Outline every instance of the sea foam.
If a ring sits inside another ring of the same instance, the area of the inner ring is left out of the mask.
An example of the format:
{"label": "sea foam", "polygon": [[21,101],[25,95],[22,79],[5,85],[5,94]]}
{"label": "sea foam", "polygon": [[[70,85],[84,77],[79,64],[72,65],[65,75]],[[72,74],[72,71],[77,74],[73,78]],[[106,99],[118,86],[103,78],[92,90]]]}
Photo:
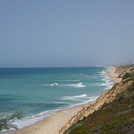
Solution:
{"label": "sea foam", "polygon": [[82,95],[72,96],[66,96],[62,97],[62,100],[76,100],[80,98],[84,98],[88,96],[85,94],[80,94]]}
{"label": "sea foam", "polygon": [[76,88],[80,88],[87,87],[82,83],[79,83],[75,84],[66,84],[66,86],[75,87]]}
{"label": "sea foam", "polygon": [[25,117],[20,120],[19,118],[19,120],[17,119],[13,121],[13,123],[15,126],[16,124],[19,129],[20,129],[35,123],[53,114],[61,110],[62,109],[54,109],[56,110],[45,111],[38,114],[37,114],[30,116]]}
{"label": "sea foam", "polygon": [[114,84],[111,80],[109,76],[107,76],[107,71],[109,71],[109,68],[106,68],[105,72],[104,70],[98,73],[102,76],[103,76],[103,79],[100,79],[105,83],[98,84],[98,86],[105,86],[104,90],[105,89],[106,90],[112,88],[113,84]]}
{"label": "sea foam", "polygon": [[52,84],[49,85],[51,86],[58,86],[60,84],[56,83],[52,83]]}
{"label": "sea foam", "polygon": [[62,81],[81,81],[79,80],[59,80]]}

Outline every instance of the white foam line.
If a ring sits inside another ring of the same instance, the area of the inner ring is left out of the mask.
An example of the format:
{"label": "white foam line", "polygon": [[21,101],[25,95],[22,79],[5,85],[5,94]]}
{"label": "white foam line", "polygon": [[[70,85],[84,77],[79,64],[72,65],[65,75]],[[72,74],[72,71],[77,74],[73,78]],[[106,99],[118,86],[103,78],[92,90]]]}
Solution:
{"label": "white foam line", "polygon": [[[114,84],[111,80],[109,76],[107,74],[107,70],[108,72],[110,68],[107,67],[105,71],[103,71],[101,72],[105,75],[102,76],[105,77],[101,80],[106,82],[104,83],[102,83],[101,86],[106,86],[105,90],[106,89],[107,90],[111,88],[112,88],[113,84]],[[104,72],[105,72],[105,73],[104,74]]]}
{"label": "white foam line", "polygon": [[86,98],[88,96],[85,94],[80,94],[82,95],[72,96],[66,96],[62,97],[62,100],[78,100],[82,98]]}
{"label": "white foam line", "polygon": [[79,83],[75,84],[66,84],[63,86],[68,86],[77,88],[81,88],[86,87],[83,83]]}
{"label": "white foam line", "polygon": [[25,117],[20,120],[14,120],[13,123],[14,125],[18,125],[16,126],[20,129],[33,124],[51,115],[61,110],[62,109],[54,109],[56,110],[45,111],[35,115]]}
{"label": "white foam line", "polygon": [[[95,96],[93,97],[89,97],[89,99],[80,103],[74,104],[70,104],[67,106],[62,107],[58,109],[47,111],[45,111],[35,115],[29,116],[26,117],[21,119],[22,120],[16,120],[12,123],[18,126],[17,127],[20,129],[33,124],[49,116],[50,116],[55,113],[59,111],[63,111],[74,107],[77,106],[88,103],[89,102],[96,100],[98,97],[99,96]],[[77,98],[82,97],[82,95],[80,96],[74,96]],[[85,95],[85,97],[88,95],[83,94],[83,98]]]}

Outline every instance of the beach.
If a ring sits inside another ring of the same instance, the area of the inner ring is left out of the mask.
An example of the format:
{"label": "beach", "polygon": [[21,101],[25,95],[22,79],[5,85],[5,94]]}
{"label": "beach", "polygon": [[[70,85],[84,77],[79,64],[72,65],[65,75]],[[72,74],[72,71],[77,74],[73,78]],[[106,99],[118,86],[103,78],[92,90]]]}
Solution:
{"label": "beach", "polygon": [[[15,131],[15,134],[60,134],[62,131],[70,126],[80,113],[82,113],[87,107],[91,106],[96,102],[94,101],[90,102],[89,103],[74,107],[67,110],[56,112],[56,113],[51,115],[36,123],[19,130]],[[105,75],[108,75],[114,83],[121,81],[116,77],[118,76],[114,73],[115,71],[115,67],[111,67],[110,71]]]}
{"label": "beach", "polygon": [[[64,126],[66,125],[70,125],[69,122],[70,119],[70,124],[72,120],[77,116],[78,112],[82,112],[87,106],[88,105],[89,105],[89,103],[87,104],[81,105],[70,109],[58,112],[34,124],[24,128],[15,132],[15,134],[59,134],[60,129]],[[90,102],[90,104],[91,104],[95,102]]]}
{"label": "beach", "polygon": [[[80,115],[85,114],[86,114],[86,109],[94,105],[96,101],[91,101],[87,103],[77,106],[76,106],[72,108],[66,109],[68,110],[59,111],[45,118],[44,119],[33,124],[25,127],[16,131],[8,131],[1,133],[4,134],[60,134],[65,130],[73,123],[75,122],[83,116]],[[114,84],[115,83],[121,81],[117,78],[117,74],[115,74],[116,67],[110,67],[110,71],[108,71],[106,75],[110,77]],[[92,108],[92,112],[93,110],[95,108]]]}
{"label": "beach", "polygon": [[15,131],[16,130],[11,130],[3,132],[1,133],[4,134],[59,134],[60,129],[64,126],[68,125],[69,126],[73,120],[77,117],[78,114],[85,110],[86,107],[93,104],[96,101],[91,101],[93,102],[89,102],[89,103],[74,107],[67,110],[61,111],[54,114],[45,118],[42,120],[32,125],[26,127],[22,129]]}

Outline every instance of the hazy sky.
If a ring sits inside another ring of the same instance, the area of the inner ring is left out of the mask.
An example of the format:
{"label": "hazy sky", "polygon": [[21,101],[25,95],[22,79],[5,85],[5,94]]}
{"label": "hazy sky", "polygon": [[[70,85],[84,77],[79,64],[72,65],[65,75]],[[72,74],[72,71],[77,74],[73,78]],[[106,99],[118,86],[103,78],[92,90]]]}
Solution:
{"label": "hazy sky", "polygon": [[35,67],[37,66],[41,67],[54,66],[78,66],[101,65],[123,63],[128,63],[129,61],[134,59],[134,0],[0,0],[0,67],[25,67]]}

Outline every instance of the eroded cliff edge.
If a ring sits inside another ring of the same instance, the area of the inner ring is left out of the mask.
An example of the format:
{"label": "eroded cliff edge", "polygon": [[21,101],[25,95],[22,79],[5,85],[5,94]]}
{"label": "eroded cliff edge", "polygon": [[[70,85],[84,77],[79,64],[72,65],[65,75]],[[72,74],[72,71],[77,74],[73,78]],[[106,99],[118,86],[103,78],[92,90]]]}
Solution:
{"label": "eroded cliff edge", "polygon": [[[76,115],[76,116],[71,119],[69,123],[60,130],[60,133],[63,133],[66,129],[67,131],[65,133],[69,134],[72,131],[68,131],[70,128],[67,130],[67,128],[72,125],[73,126],[71,127],[76,126],[71,124],[76,124],[81,120],[85,119],[90,115],[96,111],[99,111],[104,105],[109,104],[115,100],[116,100],[117,96],[118,96],[126,91],[128,91],[126,94],[129,94],[129,92],[130,91],[134,91],[134,67],[133,65],[129,65],[127,66],[119,66],[114,68],[114,71],[112,77],[116,77],[114,78],[118,79],[117,83],[114,84],[112,88],[102,93],[94,103],[89,105],[89,106],[83,108],[83,110]],[[98,134],[101,133],[100,129],[96,129],[99,130]],[[132,102],[134,101],[132,96]],[[134,94],[132,93],[134,92],[130,93],[130,94]],[[118,106],[118,103],[117,104]]]}

